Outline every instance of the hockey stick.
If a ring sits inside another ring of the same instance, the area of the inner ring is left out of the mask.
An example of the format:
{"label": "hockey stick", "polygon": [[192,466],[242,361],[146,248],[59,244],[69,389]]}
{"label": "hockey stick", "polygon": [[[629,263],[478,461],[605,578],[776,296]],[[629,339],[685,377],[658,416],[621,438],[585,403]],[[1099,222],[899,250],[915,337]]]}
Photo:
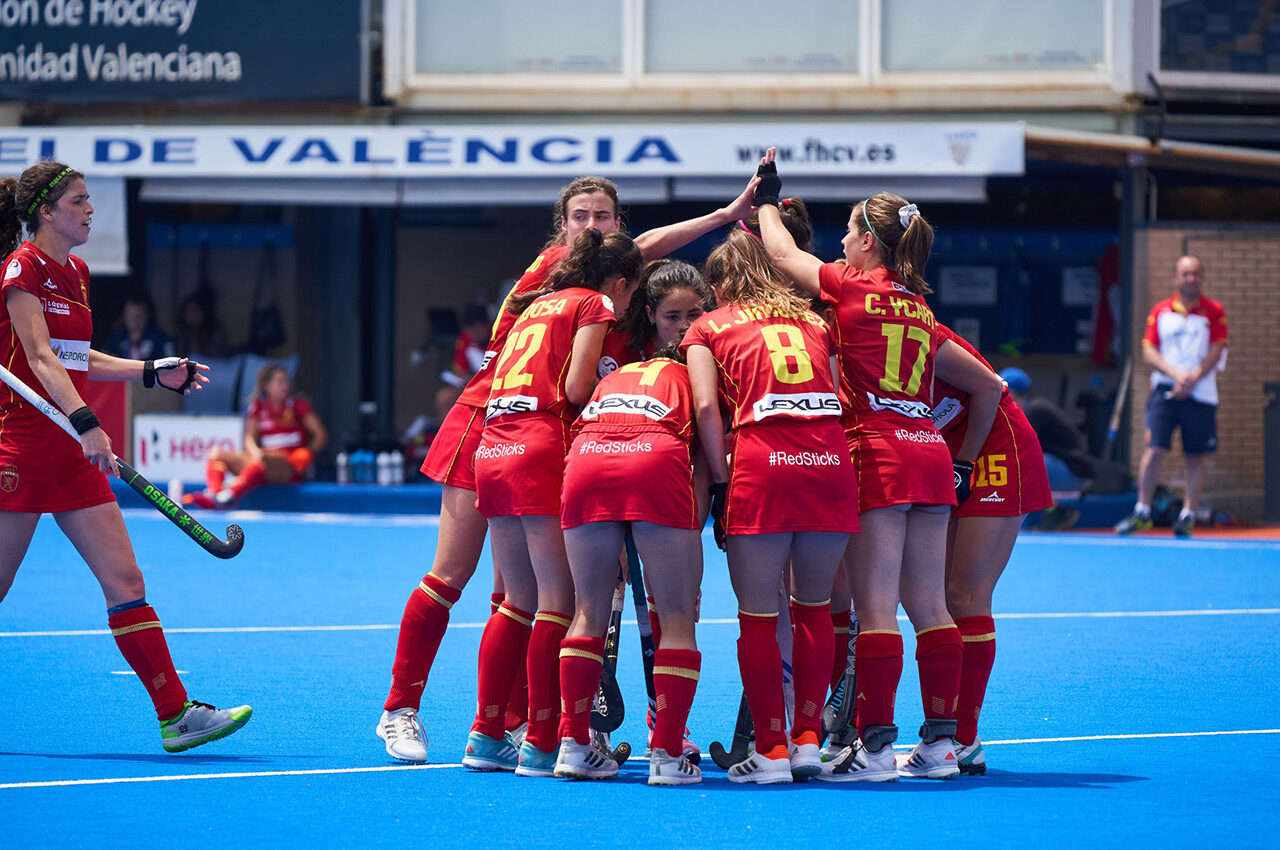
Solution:
{"label": "hockey stick", "polygon": [[1110,460],[1118,434],[1120,420],[1125,407],[1130,386],[1132,367],[1132,359],[1126,359],[1122,372],[1115,402],[1109,423],[1107,436],[1102,453],[1102,460]]}
{"label": "hockey stick", "polygon": [[648,698],[649,711],[656,714],[656,692],[653,676],[654,659],[656,654],[656,647],[648,614],[647,596],[640,558],[632,535],[629,530],[625,536],[625,548],[628,565],[628,570],[641,645],[644,674]]}
{"label": "hockey stick", "polygon": [[[227,527],[227,540],[222,540],[206,529],[125,461],[117,457],[116,462],[121,478],[134,490],[209,553],[219,558],[226,559],[233,557],[239,553],[244,543],[243,529],[233,524]],[[0,379],[35,407],[79,443],[79,437],[66,415],[36,393],[16,376],[0,365]]]}
{"label": "hockey stick", "polygon": [[616,671],[621,621],[625,598],[625,583],[620,564],[618,578],[613,597],[609,622],[605,637],[604,658],[599,685],[590,721],[591,728],[601,732],[612,732],[622,724],[625,716],[625,709],[622,696],[616,680]]}
{"label": "hockey stick", "polygon": [[855,652],[856,640],[859,628],[855,613],[852,617],[847,649],[847,664],[845,673],[827,701],[822,714],[822,729],[824,738],[848,727],[853,716],[857,690],[855,664]]}
{"label": "hockey stick", "polygon": [[709,747],[709,751],[714,763],[723,769],[727,769],[747,758],[751,741],[753,737],[753,723],[747,699],[744,692],[741,700],[730,749],[726,750],[720,742],[712,742]]}

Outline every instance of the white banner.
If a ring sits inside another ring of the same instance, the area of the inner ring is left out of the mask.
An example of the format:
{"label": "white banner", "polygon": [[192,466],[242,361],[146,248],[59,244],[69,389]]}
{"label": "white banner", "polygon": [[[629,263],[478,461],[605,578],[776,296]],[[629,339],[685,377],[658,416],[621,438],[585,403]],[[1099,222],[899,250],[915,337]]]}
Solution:
{"label": "white banner", "polygon": [[205,464],[209,451],[216,446],[237,450],[241,447],[245,421],[240,416],[202,416],[163,414],[139,414],[133,418],[133,464],[138,471],[162,489],[169,480],[177,478],[188,484],[205,480]]}
{"label": "white banner", "polygon": [[768,146],[777,146],[780,175],[809,176],[960,176],[1021,175],[1024,169],[1024,127],[1016,123],[931,124],[784,123],[774,124],[573,125],[453,125],[374,127],[295,126],[191,127],[0,127],[0,173],[13,174],[44,157],[66,162],[90,176],[161,177],[425,177],[562,176],[597,173],[613,176],[747,176]]}

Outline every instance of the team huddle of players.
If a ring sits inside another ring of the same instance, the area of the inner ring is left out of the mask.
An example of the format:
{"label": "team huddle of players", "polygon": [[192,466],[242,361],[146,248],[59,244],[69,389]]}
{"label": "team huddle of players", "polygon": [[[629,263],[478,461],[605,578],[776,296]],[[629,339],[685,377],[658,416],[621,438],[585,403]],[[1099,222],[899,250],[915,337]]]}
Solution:
{"label": "team huddle of players", "polygon": [[[700,782],[699,754],[685,727],[701,668],[694,627],[702,569],[701,530],[709,512],[717,544],[724,549],[739,611],[738,659],[756,743],[727,773],[732,782],[891,781],[902,775],[941,779],[986,771],[976,725],[995,649],[990,597],[1025,514],[1051,504],[1038,441],[994,372],[972,347],[936,321],[924,298],[932,229],[916,207],[894,194],[878,193],[852,207],[840,262],[824,263],[810,253],[812,230],[803,201],[785,197],[770,152],[740,197],[712,214],[629,237],[619,230],[616,189],[602,178],[582,178],[566,188],[556,206],[554,238],[516,285],[496,322],[483,366],[454,405],[422,469],[444,486],[439,548],[433,566],[405,605],[389,694],[376,731],[397,760],[425,762],[427,741],[417,710],[452,607],[473,574],[487,532],[496,569],[493,611],[479,644],[477,710],[462,762],[467,768],[580,779],[613,777],[619,764],[588,725],[604,662],[604,638],[628,534],[644,566],[655,640],[649,783],[662,786]],[[901,765],[895,758],[894,701],[905,653],[896,615],[901,604],[915,630],[923,713],[919,742]],[[851,601],[857,623],[853,720],[823,747],[822,708],[846,668]],[[659,257],[725,224],[733,225],[701,270]],[[783,592],[789,599],[793,701],[785,700],[779,618]]]}

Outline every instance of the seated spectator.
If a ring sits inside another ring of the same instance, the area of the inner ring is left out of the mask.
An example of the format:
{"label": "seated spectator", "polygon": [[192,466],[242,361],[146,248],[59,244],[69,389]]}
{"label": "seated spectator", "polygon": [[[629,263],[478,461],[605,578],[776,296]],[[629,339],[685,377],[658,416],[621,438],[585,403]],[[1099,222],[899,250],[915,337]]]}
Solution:
{"label": "seated spectator", "polygon": [[143,292],[136,292],[126,297],[122,310],[121,327],[113,331],[108,338],[104,348],[107,353],[128,359],[147,360],[175,356],[176,350],[173,339],[153,322],[154,310],[150,296]]}
{"label": "seated spectator", "polygon": [[[279,485],[297,483],[303,480],[315,457],[327,442],[327,432],[309,401],[293,392],[287,371],[282,365],[272,363],[265,366],[259,371],[246,416],[243,449],[239,451],[217,448],[211,451],[206,464],[206,490],[183,497],[184,504],[205,508],[229,508],[248,492],[265,483]],[[236,476],[234,483],[227,487],[226,479],[228,472]]]}
{"label": "seated spectator", "polygon": [[212,289],[203,288],[185,297],[179,305],[177,321],[177,348],[183,352],[196,353],[209,357],[224,357],[233,353],[214,310]]}
{"label": "seated spectator", "polygon": [[1005,381],[1012,396],[1022,409],[1038,438],[1044,453],[1051,489],[1056,492],[1081,491],[1087,488],[1094,475],[1094,459],[1088,454],[1084,436],[1065,411],[1052,402],[1031,392],[1031,379],[1023,369],[1012,367],[1000,371],[1000,377]]}
{"label": "seated spectator", "polygon": [[478,304],[470,304],[462,309],[462,329],[459,333],[454,348],[454,355],[450,370],[443,373],[440,377],[444,383],[461,389],[479,370],[483,363],[489,338],[490,321],[486,308]]}

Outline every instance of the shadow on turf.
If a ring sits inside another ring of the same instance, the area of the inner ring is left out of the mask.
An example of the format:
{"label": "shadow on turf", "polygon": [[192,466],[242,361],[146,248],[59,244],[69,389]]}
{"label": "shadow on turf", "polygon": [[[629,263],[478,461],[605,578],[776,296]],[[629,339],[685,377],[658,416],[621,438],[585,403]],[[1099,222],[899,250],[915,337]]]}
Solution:
{"label": "shadow on turf", "polygon": [[54,759],[77,761],[110,761],[157,764],[188,765],[238,765],[267,764],[277,762],[283,759],[312,758],[308,756],[274,756],[268,757],[219,755],[213,754],[148,754],[128,753],[66,754],[15,752],[0,753],[0,757],[20,757]]}
{"label": "shadow on turf", "polygon": [[897,782],[881,783],[859,782],[836,783],[811,780],[784,785],[762,786],[750,784],[742,785],[729,783],[725,774],[714,769],[704,775],[703,783],[696,786],[706,791],[776,790],[783,791],[800,787],[818,789],[915,793],[971,791],[987,788],[1024,788],[1105,789],[1132,782],[1149,781],[1149,777],[1113,774],[1065,773],[1033,773],[992,770],[982,777],[960,777],[951,781],[938,781],[902,777]]}

